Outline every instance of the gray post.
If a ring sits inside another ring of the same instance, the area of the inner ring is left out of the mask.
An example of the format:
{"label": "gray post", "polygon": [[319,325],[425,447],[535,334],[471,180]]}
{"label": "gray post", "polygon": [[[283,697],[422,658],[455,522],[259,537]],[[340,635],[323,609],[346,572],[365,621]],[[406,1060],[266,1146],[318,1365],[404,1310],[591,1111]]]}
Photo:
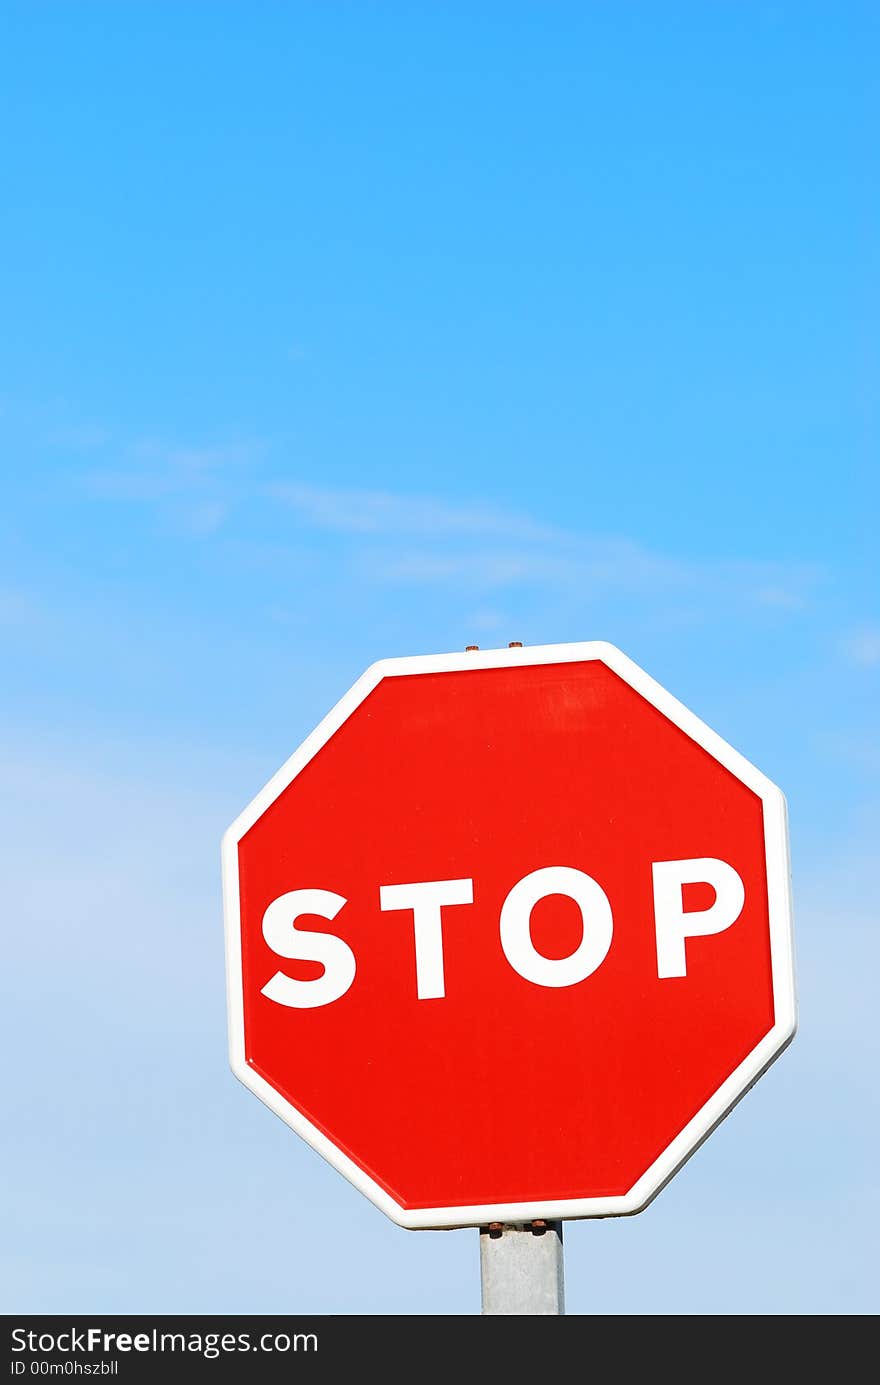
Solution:
{"label": "gray post", "polygon": [[482,1299],[482,1315],[564,1315],[563,1222],[545,1222],[504,1224],[495,1223],[480,1229],[480,1252]]}

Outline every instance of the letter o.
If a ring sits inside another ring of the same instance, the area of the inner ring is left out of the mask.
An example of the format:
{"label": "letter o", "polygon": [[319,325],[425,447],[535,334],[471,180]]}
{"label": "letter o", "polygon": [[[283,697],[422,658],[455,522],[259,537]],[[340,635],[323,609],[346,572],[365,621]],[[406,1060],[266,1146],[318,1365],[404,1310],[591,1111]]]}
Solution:
{"label": "letter o", "polygon": [[[500,916],[500,938],[503,951],[511,967],[526,980],[543,987],[564,987],[576,984],[590,976],[603,962],[610,948],[613,931],[612,909],[606,894],[592,877],[574,868],[557,866],[540,869],[528,874],[513,887],[505,899]],[[583,934],[579,947],[566,958],[548,959],[536,950],[531,939],[530,924],[532,910],[540,899],[555,894],[564,895],[574,900],[581,911]]]}

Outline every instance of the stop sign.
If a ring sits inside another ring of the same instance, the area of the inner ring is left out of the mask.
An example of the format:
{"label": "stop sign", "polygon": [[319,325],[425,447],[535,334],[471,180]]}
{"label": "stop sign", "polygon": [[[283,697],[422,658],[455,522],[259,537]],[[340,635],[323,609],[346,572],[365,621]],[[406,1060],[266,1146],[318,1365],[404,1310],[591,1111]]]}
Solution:
{"label": "stop sign", "polygon": [[777,787],[617,649],[596,642],[395,659],[376,663],[364,674],[227,831],[223,848],[231,1064],[240,1079],[390,1217],[405,1227],[438,1227],[632,1213],[645,1205],[792,1038],[796,1024],[785,802]]}

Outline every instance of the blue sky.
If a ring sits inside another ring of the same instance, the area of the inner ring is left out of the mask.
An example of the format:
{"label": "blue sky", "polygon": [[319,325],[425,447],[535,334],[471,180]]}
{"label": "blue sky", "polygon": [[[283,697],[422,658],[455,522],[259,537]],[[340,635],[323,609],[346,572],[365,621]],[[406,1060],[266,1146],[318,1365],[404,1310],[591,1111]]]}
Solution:
{"label": "blue sky", "polygon": [[234,1081],[226,1066],[218,849],[222,830],[369,662],[380,657],[497,644],[608,638],[639,662],[785,789],[791,816],[802,1023],[796,1043],[642,1216],[566,1228],[569,1312],[876,1312],[876,1019],[880,606],[877,573],[877,7],[867,4],[536,4],[7,4],[0,53],[2,335],[0,339],[0,621],[7,963],[4,1012],[17,1060],[7,1078],[6,1243],[0,1274],[7,1311],[470,1313],[480,1304],[476,1233],[406,1233],[391,1225]]}

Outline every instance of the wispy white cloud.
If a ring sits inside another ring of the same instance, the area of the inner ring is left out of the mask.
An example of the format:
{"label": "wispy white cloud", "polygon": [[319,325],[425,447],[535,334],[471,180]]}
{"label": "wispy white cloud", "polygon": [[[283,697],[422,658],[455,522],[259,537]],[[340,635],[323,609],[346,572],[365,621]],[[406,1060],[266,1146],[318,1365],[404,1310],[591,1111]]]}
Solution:
{"label": "wispy white cloud", "polygon": [[188,446],[146,438],[104,449],[104,457],[111,453],[113,458],[83,473],[81,483],[86,492],[95,499],[155,507],[163,523],[182,536],[202,538],[215,534],[225,525],[243,488],[243,474],[260,457],[261,447],[257,443],[222,446]]}
{"label": "wispy white cloud", "polygon": [[843,650],[846,656],[852,663],[864,667],[875,667],[880,665],[880,626],[864,626],[847,634],[843,641]]}
{"label": "wispy white cloud", "polygon": [[54,430],[49,434],[48,441],[53,446],[75,451],[90,452],[102,449],[112,441],[112,432],[103,425],[84,423],[74,425],[64,426]]}
{"label": "wispy white cloud", "polygon": [[180,446],[149,440],[140,440],[120,448],[117,462],[88,470],[82,478],[88,492],[99,498],[150,502],[195,490],[212,489],[227,482],[230,473],[253,461],[257,449],[253,446],[203,447]]}
{"label": "wispy white cloud", "polygon": [[142,439],[131,445],[130,454],[133,459],[162,466],[183,480],[226,473],[229,469],[251,464],[262,451],[260,444],[253,442],[219,446],[192,446],[173,444],[152,439]]}
{"label": "wispy white cloud", "polygon": [[760,605],[781,610],[797,611],[804,608],[805,602],[804,593],[781,586],[767,586],[754,589],[754,600]]}
{"label": "wispy white cloud", "polygon": [[137,502],[155,502],[163,499],[180,489],[179,481],[168,471],[116,466],[92,470],[83,476],[83,484],[88,493],[98,499]]}
{"label": "wispy white cloud", "polygon": [[597,592],[662,593],[666,596],[697,592],[710,593],[716,598],[738,600],[787,612],[802,610],[820,575],[811,565],[781,564],[773,568],[774,586],[767,588],[769,564],[676,559],[624,539],[583,538],[562,534],[556,543],[520,547],[438,548],[369,550],[363,557],[364,571],[373,579],[391,582],[459,583],[473,590],[490,590],[527,583],[582,592],[586,598]]}
{"label": "wispy white cloud", "polygon": [[687,581],[688,573],[677,563],[657,558],[626,543],[619,546],[602,542],[570,542],[570,551],[491,549],[474,552],[431,552],[410,550],[386,555],[369,554],[364,565],[373,576],[386,581],[460,582],[470,587],[494,588],[525,582],[548,585],[614,586],[633,589],[661,579],[666,584]]}
{"label": "wispy white cloud", "polygon": [[32,599],[22,591],[12,588],[0,589],[0,627],[8,627],[23,626],[32,622],[37,614],[37,609]]}
{"label": "wispy white cloud", "polygon": [[[586,599],[601,593],[660,594],[680,601],[710,593],[717,600],[733,599],[783,614],[804,610],[822,573],[808,564],[716,558],[681,559],[621,536],[586,534],[489,502],[376,489],[320,486],[301,480],[264,480],[252,470],[268,450],[263,444],[191,447],[144,438],[121,449],[121,462],[93,469],[83,478],[89,493],[97,498],[155,505],[181,535],[204,538],[227,527],[234,507],[246,496],[256,516],[261,506],[267,530],[260,549],[284,550],[284,540],[279,541],[279,516],[291,515],[291,540],[308,530],[346,540],[340,560],[351,567],[362,581],[378,584],[460,585],[478,600],[482,592],[491,606],[497,590],[528,585],[551,592],[581,593]],[[876,635],[868,631],[853,648],[852,658],[871,663]]]}
{"label": "wispy white cloud", "polygon": [[825,737],[824,743],[826,748],[838,759],[846,763],[862,774],[875,775],[880,773],[880,735],[867,733],[863,734],[847,733]]}
{"label": "wispy white cloud", "polygon": [[511,629],[512,617],[500,610],[489,606],[482,606],[470,612],[466,621],[468,628],[481,632],[494,634],[503,628]]}
{"label": "wispy white cloud", "polygon": [[388,582],[461,583],[471,588],[487,588],[504,586],[526,581],[542,583],[564,581],[574,576],[577,566],[564,558],[559,559],[550,554],[506,551],[469,552],[453,553],[406,551],[401,553],[368,554],[361,566],[370,577]]}
{"label": "wispy white cloud", "polygon": [[329,489],[299,484],[280,483],[266,487],[266,495],[285,503],[305,521],[314,527],[338,532],[359,534],[421,536],[493,536],[528,542],[552,541],[561,537],[558,530],[517,514],[478,504],[459,504],[437,499],[375,490]]}
{"label": "wispy white cloud", "polygon": [[706,561],[700,565],[705,575],[713,580],[722,588],[726,587],[732,592],[741,592],[752,604],[772,610],[794,613],[806,609],[812,594],[824,577],[822,568],[817,563],[775,560],[720,560]]}
{"label": "wispy white cloud", "polygon": [[364,579],[387,583],[460,584],[477,593],[526,583],[551,588],[583,589],[584,594],[612,589],[631,592],[712,590],[718,596],[732,596],[782,613],[802,610],[821,573],[812,565],[728,559],[681,560],[622,537],[586,535],[499,507],[373,490],[322,488],[296,483],[281,483],[266,487],[266,495],[289,506],[303,525],[362,541],[350,551]]}
{"label": "wispy white cloud", "polygon": [[163,529],[182,538],[203,538],[217,534],[225,524],[229,516],[231,507],[227,501],[218,498],[191,496],[172,497],[163,508]]}

